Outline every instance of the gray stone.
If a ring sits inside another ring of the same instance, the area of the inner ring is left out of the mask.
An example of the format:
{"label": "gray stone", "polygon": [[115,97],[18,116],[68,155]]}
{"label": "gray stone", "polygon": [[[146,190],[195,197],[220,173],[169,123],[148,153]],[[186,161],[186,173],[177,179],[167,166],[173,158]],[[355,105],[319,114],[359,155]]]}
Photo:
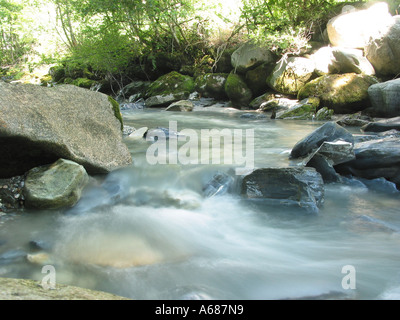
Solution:
{"label": "gray stone", "polygon": [[315,64],[313,60],[301,57],[291,57],[286,59],[281,59],[276,65],[272,73],[267,80],[267,84],[273,89],[281,93],[287,94],[296,95],[301,88],[314,77]]}
{"label": "gray stone", "polygon": [[281,111],[276,114],[276,119],[287,119],[306,120],[310,120],[314,119],[320,102],[319,98],[311,97],[301,101],[295,105],[291,107],[286,110]]}
{"label": "gray stone", "polygon": [[265,168],[256,170],[243,178],[241,189],[242,196],[248,199],[252,199],[267,200],[273,204],[284,205],[292,205],[301,207],[310,212],[318,212],[319,208],[324,203],[324,185],[322,177],[314,168],[296,167],[290,167],[288,168]]}
{"label": "gray stone", "polygon": [[340,181],[340,176],[335,170],[333,166],[331,161],[326,157],[320,154],[316,153],[307,163],[306,166],[314,168],[318,173],[320,173],[325,183],[338,182]]}
{"label": "gray stone", "polygon": [[337,140],[342,140],[347,142],[354,143],[354,139],[352,134],[344,128],[333,122],[328,122],[323,125],[298,142],[292,149],[290,157],[294,159],[304,157],[318,149],[324,142],[333,142]]}
{"label": "gray stone", "polygon": [[89,178],[84,167],[74,162],[65,159],[61,159],[52,164],[31,169],[27,175],[24,188],[25,204],[26,208],[45,209],[56,209],[73,206],[77,203],[81,196],[82,191],[88,182]]}
{"label": "gray stone", "polygon": [[169,107],[166,108],[166,111],[171,111],[186,112],[190,112],[193,110],[194,106],[193,102],[188,100],[180,100],[180,101],[172,103]]}
{"label": "gray stone", "polygon": [[389,136],[381,138],[366,141],[355,144],[354,149],[356,159],[342,164],[335,168],[342,174],[351,174],[354,176],[369,179],[384,178],[392,182],[396,183],[399,188],[400,181],[400,138],[395,136]]}
{"label": "gray stone", "polygon": [[371,85],[368,89],[368,93],[371,103],[371,108],[368,109],[367,112],[375,116],[384,117],[395,117],[400,116],[400,79],[397,79],[389,81],[375,84]]}
{"label": "gray stone", "polygon": [[182,92],[180,93],[169,93],[152,96],[146,99],[145,102],[145,106],[149,108],[160,108],[165,107],[175,102],[186,99],[190,96],[188,92]]}
{"label": "gray stone", "polygon": [[248,42],[241,46],[233,53],[231,57],[231,61],[232,65],[236,72],[243,74],[250,70],[255,68],[259,66],[264,63],[271,63],[275,61],[275,56],[268,47],[263,47],[251,42]]}
{"label": "gray stone", "polygon": [[400,73],[400,16],[396,16],[387,20],[388,27],[375,36],[373,36],[365,47],[365,54],[374,67],[377,73],[383,75],[396,75]]}
{"label": "gray stone", "polygon": [[219,99],[223,99],[227,98],[225,91],[225,85],[228,74],[222,73],[217,73],[213,74],[209,73],[210,74],[199,75],[195,80],[195,90],[203,96],[203,97]]}
{"label": "gray stone", "polygon": [[203,188],[203,195],[206,197],[212,197],[217,196],[224,195],[232,191],[232,187],[233,187],[235,181],[233,177],[230,175],[226,173],[221,172],[217,172],[213,177]]}
{"label": "gray stone", "polygon": [[107,95],[70,85],[61,85],[50,88],[33,85],[11,84],[0,82],[0,176],[5,178],[24,174],[28,170],[34,167],[54,162],[60,158],[68,159],[83,165],[89,174],[107,173],[120,167],[132,164],[132,157],[122,138],[121,124],[116,117],[116,113],[121,114],[113,106]]}
{"label": "gray stone", "polygon": [[362,127],[361,129],[365,132],[384,132],[392,130],[395,130],[400,131],[400,117],[394,117],[396,118],[385,119],[374,122],[370,122]]}

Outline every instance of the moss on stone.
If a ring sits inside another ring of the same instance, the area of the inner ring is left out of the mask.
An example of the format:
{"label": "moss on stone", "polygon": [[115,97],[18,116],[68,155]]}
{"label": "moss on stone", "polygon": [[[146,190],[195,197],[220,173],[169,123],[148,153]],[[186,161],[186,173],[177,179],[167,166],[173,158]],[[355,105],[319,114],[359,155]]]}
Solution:
{"label": "moss on stone", "polygon": [[242,78],[237,74],[231,73],[227,78],[225,85],[225,91],[227,95],[231,101],[233,106],[236,107],[248,106],[252,98],[252,93]]}
{"label": "moss on stone", "polygon": [[93,86],[92,85],[96,83],[96,81],[86,78],[79,78],[74,80],[73,80],[72,84],[77,86],[80,87],[89,89]]}
{"label": "moss on stone", "polygon": [[160,95],[164,95],[172,93],[173,94],[181,92],[185,92],[192,93],[195,89],[194,81],[192,77],[180,74],[179,72],[174,71],[160,77],[150,85],[147,91],[146,96],[148,97]]}
{"label": "moss on stone", "polygon": [[118,102],[110,96],[108,96],[108,99],[112,106],[114,113],[115,117],[118,119],[121,124],[121,131],[123,131],[123,126],[124,128],[123,122],[122,115],[120,111],[120,106]]}

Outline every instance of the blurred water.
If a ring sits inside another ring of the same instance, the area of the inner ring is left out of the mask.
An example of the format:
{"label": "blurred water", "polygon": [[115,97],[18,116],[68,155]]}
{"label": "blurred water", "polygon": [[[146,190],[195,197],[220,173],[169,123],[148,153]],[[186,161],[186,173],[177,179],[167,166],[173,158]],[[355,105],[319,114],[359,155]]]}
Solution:
{"label": "blurred water", "polygon": [[[41,272],[42,264],[27,263],[26,254],[34,254],[31,240],[44,242],[50,259],[44,263],[55,265],[57,282],[106,291],[136,299],[292,299],[311,298],[334,299],[398,299],[400,283],[400,199],[398,193],[380,191],[351,180],[346,184],[331,184],[326,186],[325,203],[318,214],[310,215],[296,209],[273,207],[245,201],[236,193],[204,198],[202,189],[216,172],[230,172],[231,166],[217,165],[150,165],[145,156],[151,141],[126,139],[135,163],[130,167],[118,170],[105,177],[95,177],[85,191],[81,200],[74,208],[62,211],[49,211],[16,213],[0,226],[0,276],[28,278],[40,281],[44,276]],[[243,119],[240,112],[214,112],[172,113],[145,109],[124,111],[125,124],[136,127],[168,128],[170,121],[176,121],[179,129],[190,128],[196,130],[216,128],[255,129],[255,167],[289,166],[288,154],[295,143],[322,124],[308,121],[275,121],[267,119]],[[356,290],[345,290],[342,286],[342,268],[348,265],[354,266],[356,273]]]}

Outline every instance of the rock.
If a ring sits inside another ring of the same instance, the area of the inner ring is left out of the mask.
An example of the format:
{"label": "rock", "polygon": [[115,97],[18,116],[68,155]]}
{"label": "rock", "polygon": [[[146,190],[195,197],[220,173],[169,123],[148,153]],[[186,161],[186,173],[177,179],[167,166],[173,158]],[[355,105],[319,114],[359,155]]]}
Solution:
{"label": "rock", "polygon": [[241,189],[241,194],[248,199],[262,199],[280,205],[295,205],[306,209],[311,212],[318,212],[318,208],[324,203],[324,186],[322,176],[313,168],[293,167],[287,168],[266,168],[256,170],[243,178]]}
{"label": "rock", "polygon": [[203,188],[203,195],[208,198],[211,197],[222,195],[229,193],[231,191],[235,181],[233,177],[231,175],[221,172],[217,172],[213,177]]}
{"label": "rock", "polygon": [[360,112],[349,115],[346,115],[342,117],[338,120],[336,121],[340,126],[361,127],[371,122],[372,120],[369,116],[365,115]]}
{"label": "rock", "polygon": [[121,89],[117,94],[116,101],[120,102],[121,103],[126,100],[132,98],[130,97],[135,96],[135,100],[137,100],[144,97],[146,92],[149,87],[151,83],[148,81],[133,81]]}
{"label": "rock", "polygon": [[172,94],[174,93],[164,94],[158,95],[150,97],[145,100],[145,106],[149,108],[160,108],[165,107],[173,103],[178,101],[187,99],[190,95],[186,92],[180,92],[182,93],[178,93]]}
{"label": "rock", "polygon": [[354,176],[369,179],[384,178],[400,186],[400,137],[386,136],[388,137],[379,138],[354,144],[354,150],[356,159],[342,164],[337,167],[338,172],[344,174],[350,174]]}
{"label": "rock", "polygon": [[396,118],[385,119],[374,122],[370,122],[362,127],[361,129],[365,132],[383,132],[392,130],[396,130],[400,131],[400,117],[394,117]]}
{"label": "rock", "polygon": [[310,120],[314,119],[318,107],[320,102],[319,98],[311,97],[301,101],[297,104],[293,106],[288,108],[287,110],[281,111],[276,114],[276,119],[285,119]]}
{"label": "rock", "polygon": [[208,73],[210,74],[199,75],[195,80],[195,90],[201,94],[201,96],[208,98],[221,99],[226,99],[227,97],[225,90],[225,85],[228,75],[229,74],[223,73],[213,73],[215,74]]}
{"label": "rock", "polygon": [[166,107],[166,111],[173,111],[186,112],[190,112],[193,110],[194,106],[193,102],[188,100],[180,100],[182,101],[175,102],[171,104],[167,109]]}
{"label": "rock", "polygon": [[68,160],[61,159],[52,164],[31,169],[27,175],[24,188],[25,204],[26,208],[45,209],[56,209],[74,206],[80,198],[83,189],[88,182],[89,178],[83,166]]}
{"label": "rock", "polygon": [[183,75],[175,71],[174,71],[160,77],[150,85],[146,92],[146,98],[145,103],[146,107],[164,107],[172,103],[177,101],[186,99],[189,97],[190,93],[194,92],[195,88],[194,81],[192,77]]}
{"label": "rock", "polygon": [[323,47],[311,56],[315,63],[315,72],[320,76],[331,74],[348,73],[364,74],[369,75],[374,75],[375,71],[372,65],[363,54],[362,50],[338,47]]}
{"label": "rock", "polygon": [[283,98],[274,98],[270,100],[261,104],[258,110],[259,111],[266,112],[274,110],[275,111],[283,111],[288,110],[299,104],[299,100],[295,99]]}
{"label": "rock", "polygon": [[320,121],[324,121],[331,120],[334,113],[334,110],[330,109],[326,107],[322,107],[324,108],[319,109],[316,114],[315,116],[315,120]]}
{"label": "rock", "polygon": [[268,90],[268,87],[266,83],[268,77],[269,77],[275,66],[275,62],[273,63],[265,63],[252,70],[247,71],[245,77],[245,81],[247,85],[252,91],[254,95],[260,95],[264,93]]}
{"label": "rock", "polygon": [[353,135],[344,128],[333,122],[328,122],[323,125],[298,142],[293,148],[291,152],[290,157],[293,159],[304,157],[318,149],[324,142],[333,142],[340,139],[341,140],[349,142],[353,144],[354,140]]}
{"label": "rock", "polygon": [[254,110],[255,110],[259,109],[261,105],[273,99],[278,98],[278,96],[282,96],[280,94],[276,94],[276,92],[268,92],[255,98],[250,102],[249,107]]}
{"label": "rock", "polygon": [[42,252],[39,253],[29,254],[25,257],[27,258],[28,262],[33,263],[31,264],[44,265],[51,264],[51,258],[49,254]]}
{"label": "rock", "polygon": [[245,74],[248,70],[254,69],[264,63],[272,63],[276,61],[275,55],[266,47],[262,47],[252,42],[247,42],[241,46],[235,51],[232,53],[231,60],[232,65],[235,71],[241,74]]}
{"label": "rock", "polygon": [[371,108],[365,111],[374,116],[381,117],[395,117],[400,116],[400,79],[396,79],[389,81],[375,84],[371,85],[368,89],[368,93],[371,103]]}
{"label": "rock", "polygon": [[0,300],[129,300],[126,298],[114,295],[109,293],[71,286],[56,283],[55,288],[51,290],[43,287],[39,281],[23,279],[4,278],[0,278],[0,286],[2,289],[0,293]]}
{"label": "rock", "polygon": [[132,163],[132,157],[122,138],[121,123],[115,116],[121,117],[118,106],[113,104],[107,95],[68,85],[61,85],[50,88],[33,85],[11,84],[0,82],[0,155],[0,177],[7,178],[23,174],[34,167],[51,163],[60,158],[68,159],[83,165],[90,174],[106,173]]}
{"label": "rock", "polygon": [[249,104],[252,98],[252,91],[248,87],[240,75],[232,73],[228,77],[225,84],[225,91],[232,104],[233,107],[241,108],[242,107],[248,107]]}
{"label": "rock", "polygon": [[378,74],[383,75],[398,75],[400,71],[400,15],[390,18],[388,18],[386,22],[388,27],[380,31],[380,33],[372,37],[365,47],[365,52],[366,56],[373,66]]}
{"label": "rock", "polygon": [[368,93],[368,88],[372,85],[378,82],[375,77],[364,75],[360,75],[353,73],[347,73],[349,74],[333,75],[328,75],[320,77],[307,83],[298,93],[298,99],[301,100],[312,96],[320,98],[322,107],[326,106],[327,107],[334,110],[334,112],[339,114],[348,113],[353,113],[365,109],[370,105]]}
{"label": "rock", "polygon": [[320,173],[323,178],[324,182],[340,182],[340,176],[335,172],[334,166],[350,161],[355,159],[355,155],[353,147],[353,143],[348,142],[341,140],[336,140],[333,142],[323,142],[321,146],[310,156],[308,158],[304,163],[307,167],[312,167],[316,169]]}
{"label": "rock", "polygon": [[309,81],[313,78],[314,75],[315,65],[313,60],[301,57],[292,57],[287,59],[281,59],[276,65],[272,73],[267,80],[267,84],[273,89],[281,93],[287,94],[296,95],[301,88]]}
{"label": "rock", "polygon": [[328,37],[332,46],[337,46],[363,49],[368,42],[370,37],[380,32],[380,30],[385,30],[387,27],[388,20],[392,19],[388,9],[388,4],[381,2],[372,5],[370,8],[362,10],[348,10],[328,21],[327,26]]}
{"label": "rock", "polygon": [[135,140],[143,139],[145,135],[148,130],[148,127],[143,127],[141,128],[140,128],[131,133],[127,138]]}

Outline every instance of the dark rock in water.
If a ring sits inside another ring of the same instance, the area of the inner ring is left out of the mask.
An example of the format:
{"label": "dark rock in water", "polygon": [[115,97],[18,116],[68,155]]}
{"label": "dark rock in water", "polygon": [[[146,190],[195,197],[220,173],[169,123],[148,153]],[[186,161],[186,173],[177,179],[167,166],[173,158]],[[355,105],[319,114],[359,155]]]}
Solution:
{"label": "dark rock in water", "polygon": [[239,116],[241,117],[239,118],[244,119],[252,119],[257,120],[261,119],[265,119],[268,117],[264,114],[250,113],[245,113]]}
{"label": "dark rock in water", "polygon": [[52,245],[51,243],[41,239],[37,240],[33,240],[29,241],[29,247],[31,251],[36,251],[34,252],[41,251],[49,251],[52,249]]}
{"label": "dark rock in water", "polygon": [[352,134],[344,128],[333,122],[327,122],[322,126],[317,129],[297,143],[293,148],[290,155],[292,159],[300,158],[306,156],[317,149],[325,142],[332,142],[339,139],[347,142],[354,143],[354,139]]}
{"label": "dark rock in water", "polygon": [[350,174],[354,176],[369,179],[384,178],[392,182],[396,183],[399,188],[400,182],[400,138],[390,136],[362,142],[355,144],[354,149],[356,159],[337,166],[336,169],[340,174]]}
{"label": "dark rock in water", "polygon": [[213,176],[212,180],[207,183],[203,188],[203,195],[206,197],[210,197],[227,194],[231,191],[234,184],[235,180],[233,177],[228,174],[219,172]]}
{"label": "dark rock in water", "polygon": [[13,263],[24,260],[27,254],[26,252],[20,249],[13,249],[6,251],[1,254],[0,255],[0,265]]}
{"label": "dark rock in water", "polygon": [[327,157],[317,153],[307,162],[307,167],[312,167],[316,169],[316,171],[320,173],[325,183],[335,182],[339,182],[340,180],[340,176],[335,170],[332,164]]}
{"label": "dark rock in water", "polygon": [[371,122],[365,125],[361,128],[364,132],[383,132],[392,130],[396,130],[400,131],[400,117],[396,117],[394,118],[386,119],[374,122]]}
{"label": "dark rock in water", "polygon": [[314,168],[296,167],[290,167],[288,168],[269,168],[259,169],[244,177],[241,186],[241,194],[248,199],[260,199],[269,200],[272,204],[293,205],[303,208],[310,212],[318,212],[320,207],[324,201],[324,195],[325,191],[322,177]]}
{"label": "dark rock in water", "polygon": [[398,194],[400,191],[399,191],[394,183],[389,181],[384,178],[369,179],[359,178],[357,179],[369,188],[368,189],[375,191],[392,194]]}
{"label": "dark rock in water", "polygon": [[0,83],[0,178],[8,178],[23,174],[34,167],[55,162],[60,158],[68,159],[83,165],[90,174],[107,173],[121,167],[132,164],[132,157],[127,147],[122,140],[121,123],[117,117],[122,121],[118,104],[112,100],[107,95],[70,85],[61,85],[50,88],[33,85]]}

